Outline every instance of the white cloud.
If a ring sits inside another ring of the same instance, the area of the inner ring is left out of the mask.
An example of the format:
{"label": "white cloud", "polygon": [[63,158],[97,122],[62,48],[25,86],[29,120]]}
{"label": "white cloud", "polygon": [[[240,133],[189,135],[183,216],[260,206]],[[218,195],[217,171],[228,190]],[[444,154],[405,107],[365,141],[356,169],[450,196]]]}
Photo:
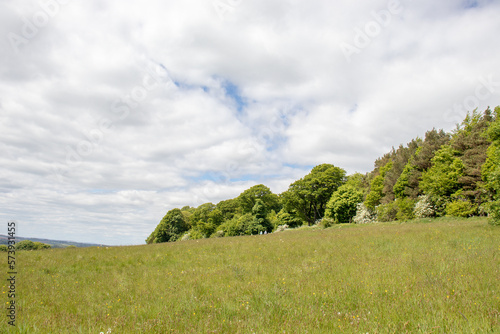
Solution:
{"label": "white cloud", "polygon": [[[3,208],[0,218],[18,220],[23,235],[114,244],[142,243],[168,209],[234,197],[254,184],[264,183],[277,193],[286,189],[289,183],[305,175],[311,166],[326,162],[353,171],[368,172],[376,157],[436,126],[451,130],[467,109],[496,106],[500,98],[499,46],[496,42],[500,5],[493,1],[399,1],[400,9],[370,34],[369,42],[352,55],[349,63],[341,49],[342,42],[354,45],[358,34],[373,26],[392,5],[390,1],[246,1],[226,1],[140,2],[55,0],[44,2],[32,0],[21,4],[5,1],[0,4],[0,123],[0,202]],[[226,91],[232,83],[234,91]]]}

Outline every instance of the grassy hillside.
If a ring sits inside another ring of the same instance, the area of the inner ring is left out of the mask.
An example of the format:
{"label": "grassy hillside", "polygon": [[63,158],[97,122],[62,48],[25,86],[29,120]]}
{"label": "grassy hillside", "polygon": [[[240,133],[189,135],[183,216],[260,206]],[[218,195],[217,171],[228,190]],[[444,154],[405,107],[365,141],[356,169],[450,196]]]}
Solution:
{"label": "grassy hillside", "polygon": [[[201,240],[131,247],[64,249],[30,252],[18,252],[18,325],[16,330],[9,329],[4,316],[0,328],[8,333],[202,333],[473,333],[500,332],[500,229],[487,224],[483,218],[465,220],[445,219],[414,222],[365,225],[338,225],[325,230],[309,228],[266,235]],[[6,259],[2,263],[1,272],[7,272]]]}

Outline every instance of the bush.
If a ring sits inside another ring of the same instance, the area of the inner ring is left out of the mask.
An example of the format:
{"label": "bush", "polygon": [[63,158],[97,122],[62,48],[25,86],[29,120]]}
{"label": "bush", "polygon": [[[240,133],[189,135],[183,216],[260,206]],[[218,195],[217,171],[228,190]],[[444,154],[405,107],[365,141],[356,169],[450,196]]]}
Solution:
{"label": "bush", "polygon": [[16,249],[19,250],[36,250],[49,249],[52,247],[49,245],[44,243],[38,242],[34,242],[30,240],[23,240],[16,244]]}
{"label": "bush", "polygon": [[206,237],[206,235],[201,231],[197,228],[189,230],[189,233],[186,234],[182,237],[186,237],[187,234],[187,239],[184,240],[191,240],[202,239]]}
{"label": "bush", "polygon": [[476,213],[478,209],[477,205],[465,200],[456,200],[451,202],[447,203],[445,211],[447,216],[462,217],[468,217],[472,216]]}
{"label": "bush", "polygon": [[419,196],[418,200],[414,207],[414,216],[417,218],[427,218],[435,216],[435,210],[433,205],[428,195],[422,195],[424,196]]}
{"label": "bush", "polygon": [[325,217],[319,221],[318,226],[322,228],[327,228],[332,226],[337,223],[334,219]]}
{"label": "bush", "polygon": [[382,222],[388,222],[396,220],[396,218],[398,211],[397,203],[394,201],[386,204],[382,204],[376,207],[377,221]]}
{"label": "bush", "polygon": [[19,250],[35,250],[36,248],[35,244],[33,241],[29,240],[23,240],[16,244],[16,249]]}
{"label": "bush", "polygon": [[415,218],[414,211],[415,203],[416,205],[415,200],[414,200],[410,198],[400,198],[396,200],[396,201],[397,208],[396,219],[400,221],[405,221],[410,220]]}
{"label": "bush", "polygon": [[360,202],[357,206],[356,216],[353,219],[353,223],[358,224],[362,224],[371,223],[375,221],[375,216],[371,210],[367,208],[365,204]]}
{"label": "bush", "polygon": [[0,245],[0,251],[5,252],[9,251],[8,250],[8,247],[5,245]]}
{"label": "bush", "polygon": [[50,249],[51,247],[51,245],[40,242],[34,242],[35,248],[33,249],[39,250],[46,249]]}
{"label": "bush", "polygon": [[500,199],[499,201],[493,202],[488,204],[487,208],[490,219],[489,223],[492,225],[500,226]]}

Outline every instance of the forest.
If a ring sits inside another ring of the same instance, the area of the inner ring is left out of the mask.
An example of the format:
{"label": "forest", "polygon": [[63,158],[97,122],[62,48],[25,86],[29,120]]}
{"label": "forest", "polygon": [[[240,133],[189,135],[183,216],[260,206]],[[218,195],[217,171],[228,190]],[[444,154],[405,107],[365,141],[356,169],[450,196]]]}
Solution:
{"label": "forest", "polygon": [[500,105],[492,111],[488,107],[483,113],[476,110],[467,114],[464,120],[451,132],[433,129],[426,132],[424,138],[415,138],[405,146],[400,145],[376,160],[372,171],[365,174],[357,173],[348,176],[344,169],[330,164],[322,164],[314,167],[310,173],[291,184],[287,190],[280,194],[275,194],[265,185],[256,185],[242,192],[238,197],[216,203],[205,203],[196,208],[188,206],[173,209],[167,212],[155,229],[146,240],[147,244],[216,237],[263,234],[306,225],[318,225],[328,227],[338,224],[362,224],[375,222],[408,221],[413,219],[448,216],[457,217],[488,216],[491,225],[500,225]]}

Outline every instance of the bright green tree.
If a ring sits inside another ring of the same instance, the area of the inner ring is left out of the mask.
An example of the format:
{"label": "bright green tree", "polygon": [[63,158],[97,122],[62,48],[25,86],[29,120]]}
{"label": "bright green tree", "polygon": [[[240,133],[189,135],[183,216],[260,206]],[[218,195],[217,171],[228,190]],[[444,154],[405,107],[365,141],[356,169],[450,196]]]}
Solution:
{"label": "bright green tree", "polygon": [[352,219],[356,214],[357,204],[363,202],[363,192],[357,189],[351,185],[346,184],[341,186],[338,190],[333,193],[332,196],[327,205],[325,217],[333,219],[335,223],[350,223]]}
{"label": "bright green tree", "polygon": [[438,211],[443,211],[446,203],[450,201],[450,197],[460,189],[459,179],[463,176],[465,167],[461,159],[457,156],[458,152],[449,145],[444,145],[436,154],[432,161],[432,166],[427,171],[423,173],[419,187],[423,190],[425,194],[430,195],[431,199],[437,206]]}
{"label": "bright green tree", "polygon": [[364,203],[367,208],[374,210],[376,206],[380,204],[380,200],[381,200],[383,196],[384,182],[384,178],[387,172],[392,169],[393,165],[392,161],[390,161],[386,164],[380,168],[379,173],[371,182],[370,186],[370,190],[366,198]]}
{"label": "bright green tree", "polygon": [[260,184],[250,188],[246,190],[238,196],[237,200],[241,209],[242,213],[251,213],[258,199],[262,200],[262,201],[269,210],[274,210],[275,212],[279,212],[281,208],[281,204],[278,195],[274,194],[267,186]]}

